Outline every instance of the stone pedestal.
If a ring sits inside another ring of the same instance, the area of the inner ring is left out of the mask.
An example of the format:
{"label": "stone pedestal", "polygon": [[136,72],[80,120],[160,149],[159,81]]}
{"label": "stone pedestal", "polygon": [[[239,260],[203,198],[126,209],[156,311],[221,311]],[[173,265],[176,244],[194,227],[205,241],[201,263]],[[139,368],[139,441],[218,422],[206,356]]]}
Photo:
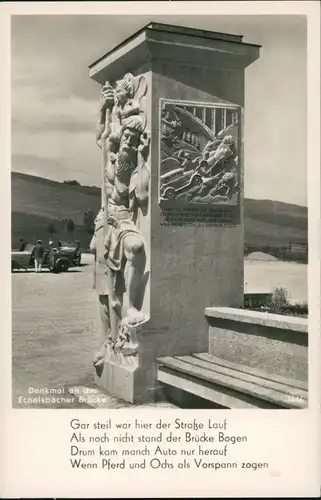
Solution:
{"label": "stone pedestal", "polygon": [[147,129],[151,136],[151,146],[148,161],[150,172],[150,183],[148,207],[139,217],[138,225],[145,242],[147,257],[143,306],[149,320],[135,331],[137,350],[126,352],[121,349],[107,353],[102,373],[96,376],[96,383],[115,396],[136,404],[154,398],[156,387],[156,357],[181,355],[208,351],[208,329],[204,311],[209,306],[241,307],[243,303],[243,144],[244,69],[259,57],[259,46],[242,43],[242,37],[187,28],[152,23],[89,66],[89,76],[102,86],[108,80],[113,85],[128,72],[137,77],[144,76],[147,82],[146,105]]}

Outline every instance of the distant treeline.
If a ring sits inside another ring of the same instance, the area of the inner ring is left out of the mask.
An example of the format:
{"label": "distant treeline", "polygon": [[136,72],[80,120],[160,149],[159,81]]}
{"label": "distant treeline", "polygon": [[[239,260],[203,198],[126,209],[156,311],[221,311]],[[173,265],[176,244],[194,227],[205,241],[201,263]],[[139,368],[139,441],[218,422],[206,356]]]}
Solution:
{"label": "distant treeline", "polygon": [[68,181],[63,181],[64,184],[75,185],[79,186],[81,185],[80,182],[79,182],[76,180],[66,180]]}
{"label": "distant treeline", "polygon": [[258,245],[254,245],[246,244],[244,248],[244,252],[245,256],[246,256],[254,252],[260,252],[274,256],[280,260],[287,261],[291,261],[301,263],[308,263],[308,248],[307,244],[302,244],[301,249],[297,244],[294,248],[290,241],[288,246],[280,246]]}

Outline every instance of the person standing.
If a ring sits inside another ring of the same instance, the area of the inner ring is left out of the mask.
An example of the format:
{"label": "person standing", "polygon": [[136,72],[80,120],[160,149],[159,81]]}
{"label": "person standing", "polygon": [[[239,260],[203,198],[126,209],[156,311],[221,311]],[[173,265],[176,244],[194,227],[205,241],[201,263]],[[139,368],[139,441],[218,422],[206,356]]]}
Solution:
{"label": "person standing", "polygon": [[41,240],[38,240],[35,246],[34,255],[35,268],[35,272],[41,272],[44,254],[44,248],[43,244]]}

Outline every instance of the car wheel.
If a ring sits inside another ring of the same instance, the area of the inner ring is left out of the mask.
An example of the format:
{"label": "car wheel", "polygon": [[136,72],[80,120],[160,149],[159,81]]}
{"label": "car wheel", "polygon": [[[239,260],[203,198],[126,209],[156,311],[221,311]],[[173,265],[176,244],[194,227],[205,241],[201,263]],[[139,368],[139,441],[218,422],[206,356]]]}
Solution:
{"label": "car wheel", "polygon": [[172,188],[171,187],[167,188],[164,192],[164,197],[168,199],[172,199],[175,198],[175,190]]}
{"label": "car wheel", "polygon": [[55,265],[53,271],[53,272],[57,274],[58,273],[64,272],[68,271],[69,265],[66,261],[57,261]]}
{"label": "car wheel", "polygon": [[62,262],[61,265],[61,272],[67,272],[69,268],[69,264],[65,262]]}
{"label": "car wheel", "polygon": [[202,183],[202,179],[200,175],[195,175],[193,179],[193,185],[200,185]]}

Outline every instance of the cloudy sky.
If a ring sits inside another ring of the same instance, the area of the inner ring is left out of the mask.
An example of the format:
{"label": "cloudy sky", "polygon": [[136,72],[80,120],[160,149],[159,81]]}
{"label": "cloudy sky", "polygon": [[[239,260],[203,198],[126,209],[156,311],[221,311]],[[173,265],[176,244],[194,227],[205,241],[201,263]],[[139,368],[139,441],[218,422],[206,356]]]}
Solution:
{"label": "cloudy sky", "polygon": [[258,199],[265,198],[306,205],[306,22],[304,17],[298,16],[141,16],[90,16],[78,15],[40,16],[12,16],[12,170],[40,176],[60,181],[74,178],[85,185],[100,185],[100,155],[95,143],[95,124],[100,87],[88,77],[88,65],[143,26],[153,21],[244,35],[244,42],[262,45],[261,58],[246,69],[245,128],[245,196]]}

